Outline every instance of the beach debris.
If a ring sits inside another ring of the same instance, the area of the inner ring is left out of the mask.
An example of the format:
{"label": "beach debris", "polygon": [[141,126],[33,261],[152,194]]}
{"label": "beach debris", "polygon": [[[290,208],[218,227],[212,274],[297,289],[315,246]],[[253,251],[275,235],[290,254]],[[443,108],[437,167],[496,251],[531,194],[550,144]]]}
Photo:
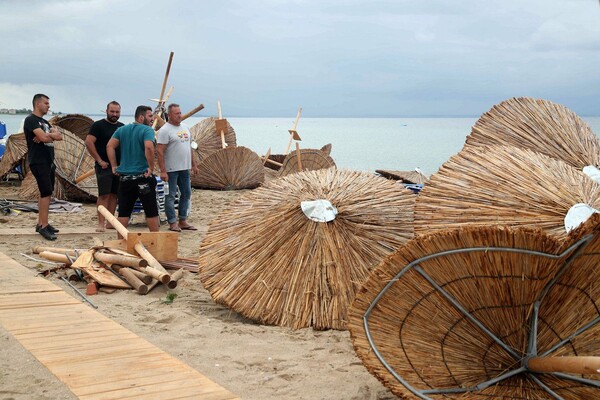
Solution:
{"label": "beach debris", "polygon": [[[217,303],[225,305],[247,317],[264,324],[285,326],[297,329],[307,327],[318,329],[346,329],[348,308],[356,292],[372,267],[413,236],[412,217],[415,196],[400,186],[383,178],[364,173],[331,168],[312,171],[305,171],[272,181],[240,197],[209,224],[208,232],[200,245],[200,265],[199,276],[203,284]],[[339,212],[331,222],[314,222],[303,213],[300,202],[319,199],[328,200]]]}
{"label": "beach debris", "polygon": [[65,130],[70,132],[80,139],[84,141],[89,132],[90,128],[93,123],[93,119],[85,115],[79,114],[67,114],[65,115],[57,115],[52,118],[48,121],[51,125],[55,127],[59,127]]}
{"label": "beach debris", "polygon": [[278,176],[282,177],[299,172],[304,171],[317,170],[321,169],[336,168],[336,165],[332,157],[320,150],[316,149],[297,149],[288,154],[284,160],[281,167],[278,172]]}
{"label": "beach debris", "polygon": [[487,148],[467,147],[448,161],[434,174],[416,201],[414,221],[416,234],[422,234],[457,227],[480,225],[530,226],[540,228],[552,235],[565,238],[567,234],[564,225],[564,218],[571,207],[578,203],[584,203],[595,209],[600,209],[600,185],[567,163],[530,150],[504,146],[492,146]]}
{"label": "beach debris", "polygon": [[430,399],[441,397],[461,399],[498,398],[513,399],[517,398],[590,399],[599,397],[600,323],[597,291],[600,238],[600,216],[596,214],[565,238],[550,235],[538,229],[496,226],[472,226],[417,236],[381,262],[372,272],[358,293],[350,311],[349,328],[355,350],[368,370],[399,397]]}
{"label": "beach debris", "polygon": [[9,136],[6,140],[6,149],[0,160],[0,179],[5,177],[9,174],[15,172],[17,167],[21,169],[17,172],[22,180],[28,170],[27,155],[27,145],[24,133],[17,133]]}
{"label": "beach debris", "polygon": [[78,294],[83,300],[89,304],[94,308],[98,308],[99,307],[95,304],[85,295],[68,280],[65,277],[61,277],[61,281],[62,280]]}
{"label": "beach debris", "polygon": [[376,173],[386,178],[390,179],[397,180],[404,184],[424,184],[428,182],[429,178],[417,167],[412,171],[408,170],[404,171],[396,170],[387,170],[379,169],[375,170]]}

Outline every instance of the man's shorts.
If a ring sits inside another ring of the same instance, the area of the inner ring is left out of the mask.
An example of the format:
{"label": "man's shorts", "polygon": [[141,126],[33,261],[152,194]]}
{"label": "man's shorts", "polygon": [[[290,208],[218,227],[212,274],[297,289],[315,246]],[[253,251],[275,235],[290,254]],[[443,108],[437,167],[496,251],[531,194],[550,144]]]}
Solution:
{"label": "man's shorts", "polygon": [[121,176],[119,185],[118,196],[118,217],[130,217],[137,199],[139,198],[142,203],[146,217],[147,218],[157,217],[159,214],[156,193],[156,180],[153,175],[147,178],[142,175],[133,178],[130,176]]}
{"label": "man's shorts", "polygon": [[36,180],[40,194],[41,198],[50,196],[52,195],[55,183],[55,167],[54,162],[50,164],[38,164],[30,165],[30,170],[34,176]]}
{"label": "man's shorts", "polygon": [[119,177],[113,174],[110,166],[103,170],[97,163],[95,166],[96,177],[98,189],[98,195],[101,196],[111,194],[117,194],[119,185]]}

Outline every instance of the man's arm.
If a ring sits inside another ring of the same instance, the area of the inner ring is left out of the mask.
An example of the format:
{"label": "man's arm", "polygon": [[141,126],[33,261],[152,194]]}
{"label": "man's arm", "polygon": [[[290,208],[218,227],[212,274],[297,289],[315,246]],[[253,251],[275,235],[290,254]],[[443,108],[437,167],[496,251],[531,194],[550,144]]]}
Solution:
{"label": "man's arm", "polygon": [[192,171],[193,174],[198,174],[199,172],[199,167],[195,157],[194,156],[194,151],[193,149],[189,149],[191,150],[192,169]]}
{"label": "man's arm", "polygon": [[164,157],[164,153],[166,149],[167,145],[168,144],[164,144],[158,143],[157,148],[158,162],[160,170],[160,177],[162,181],[168,182],[168,175],[166,171],[166,166]]}
{"label": "man's arm", "polygon": [[43,129],[39,128],[34,129],[33,132],[35,136],[34,141],[45,143],[50,143],[54,141],[58,141],[62,140],[62,136],[58,131],[56,128],[52,127],[49,133],[46,133]]}
{"label": "man's arm", "polygon": [[106,147],[108,156],[112,170],[113,174],[117,175],[116,168],[117,170],[118,164],[117,166],[116,149],[120,143],[118,139],[111,137]]}
{"label": "man's arm", "polygon": [[85,144],[89,154],[93,157],[96,162],[104,169],[106,169],[110,164],[101,159],[97,151],[95,144],[97,140],[98,139],[94,136],[88,133],[85,140]]}
{"label": "man's arm", "polygon": [[148,163],[148,169],[145,174],[146,178],[147,177],[151,176],[153,171],[154,165],[154,142],[150,140],[146,140],[144,141],[145,151],[145,156]]}

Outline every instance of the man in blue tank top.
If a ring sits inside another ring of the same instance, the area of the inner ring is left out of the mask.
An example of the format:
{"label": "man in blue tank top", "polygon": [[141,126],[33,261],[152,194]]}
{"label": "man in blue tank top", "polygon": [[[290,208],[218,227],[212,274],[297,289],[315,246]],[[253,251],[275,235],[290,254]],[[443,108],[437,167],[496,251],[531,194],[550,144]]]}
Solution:
{"label": "man in blue tank top", "polygon": [[[154,144],[155,134],[151,126],[154,118],[151,107],[145,106],[138,106],[135,113],[135,122],[117,129],[107,144],[107,152],[113,173],[120,176],[120,180],[118,192],[118,220],[127,228],[137,197],[142,203],[146,216],[146,222],[150,231],[159,231],[159,216],[156,195],[156,180],[153,174],[154,160]],[[121,155],[120,163],[117,162],[116,151],[119,147]]]}

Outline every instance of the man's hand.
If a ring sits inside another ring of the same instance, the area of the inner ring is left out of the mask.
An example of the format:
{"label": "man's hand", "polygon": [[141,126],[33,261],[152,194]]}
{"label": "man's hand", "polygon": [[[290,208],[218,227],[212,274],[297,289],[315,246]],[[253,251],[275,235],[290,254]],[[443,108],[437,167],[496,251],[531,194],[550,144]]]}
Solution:
{"label": "man's hand", "polygon": [[116,166],[112,166],[112,171],[113,175],[119,176],[119,172],[118,174],[117,169],[118,167]]}
{"label": "man's hand", "polygon": [[160,176],[161,180],[165,182],[168,182],[168,176],[167,172],[161,171]]}
{"label": "man's hand", "polygon": [[[100,165],[102,169],[107,169],[110,165],[109,163],[102,160],[98,163]],[[113,172],[114,174],[114,171]]]}
{"label": "man's hand", "polygon": [[193,165],[192,168],[192,174],[197,175],[199,173],[199,169],[197,165]]}
{"label": "man's hand", "polygon": [[149,167],[148,167],[146,172],[144,173],[144,177],[147,177],[145,178],[152,176],[152,169]]}

